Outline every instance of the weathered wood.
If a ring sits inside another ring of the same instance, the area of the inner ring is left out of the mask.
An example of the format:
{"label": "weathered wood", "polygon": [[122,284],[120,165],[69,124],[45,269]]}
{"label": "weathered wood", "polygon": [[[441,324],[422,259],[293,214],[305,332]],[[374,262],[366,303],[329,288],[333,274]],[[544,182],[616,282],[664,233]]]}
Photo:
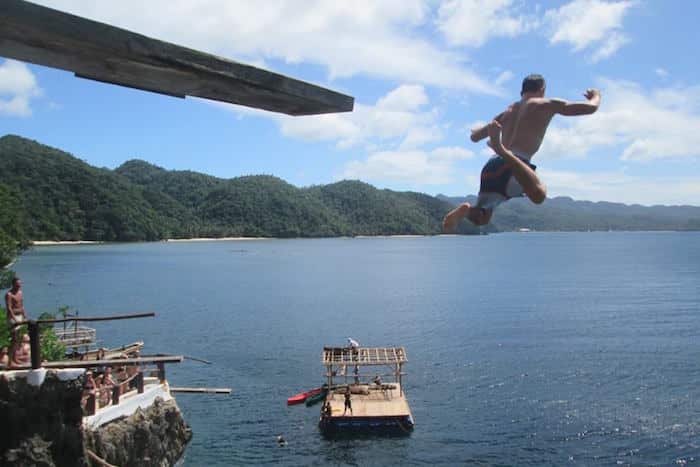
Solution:
{"label": "weathered wood", "polygon": [[185,393],[196,393],[219,394],[230,394],[232,389],[228,388],[203,388],[181,387],[170,387],[170,392]]}
{"label": "weathered wood", "polygon": [[165,363],[163,362],[159,362],[157,363],[158,371],[158,376],[160,383],[164,383],[166,380]]}
{"label": "weathered wood", "polygon": [[[43,362],[42,367],[47,369],[51,368],[55,369],[64,368],[89,368],[107,366],[111,367],[129,365],[140,365],[150,363],[156,363],[160,362],[167,363],[181,363],[184,357],[180,355],[174,355],[172,356],[165,356],[147,357],[101,360],[79,361],[72,360],[64,361]],[[27,364],[24,366],[14,368],[16,369],[31,369]]]}
{"label": "weathered wood", "polygon": [[113,386],[112,391],[112,404],[114,405],[118,405],[119,403],[121,392],[121,388],[119,384],[117,384]]}
{"label": "weathered wood", "polygon": [[179,97],[194,96],[294,115],[304,115],[352,111],[354,104],[354,98],[318,86],[237,62],[151,38],[116,27],[19,0],[1,0],[0,5],[0,54],[6,57],[71,71],[81,77]]}
{"label": "weathered wood", "polygon": [[[365,394],[351,393],[352,416],[376,417],[395,416],[407,416],[411,415],[410,408],[406,399],[398,385],[387,385],[386,389],[369,391]],[[326,402],[331,405],[331,412],[332,416],[342,416],[344,411],[344,402],[345,398],[343,389],[330,392],[326,398]],[[351,413],[348,409],[346,415],[350,417]]]}
{"label": "weathered wood", "polygon": [[136,382],[137,392],[141,395],[144,391],[144,375],[142,371],[139,371],[136,376]]}
{"label": "weathered wood", "polygon": [[37,324],[51,324],[67,322],[85,322],[106,321],[141,318],[148,317],[155,317],[155,312],[144,312],[146,313],[141,313],[121,315],[114,315],[99,317],[75,317],[56,319],[37,320]]}
{"label": "weathered wood", "polygon": [[31,365],[32,369],[36,369],[40,368],[41,362],[40,334],[39,329],[39,324],[35,321],[28,321],[28,333],[30,337],[30,349]]}
{"label": "weathered wood", "polygon": [[96,413],[97,407],[97,396],[95,390],[91,390],[93,391],[88,395],[86,402],[86,413],[89,415],[93,415]]}
{"label": "weathered wood", "polygon": [[346,347],[324,347],[322,361],[324,365],[356,365],[361,366],[384,365],[400,365],[407,362],[406,354],[403,347],[382,347],[378,348],[362,347],[354,349]]}

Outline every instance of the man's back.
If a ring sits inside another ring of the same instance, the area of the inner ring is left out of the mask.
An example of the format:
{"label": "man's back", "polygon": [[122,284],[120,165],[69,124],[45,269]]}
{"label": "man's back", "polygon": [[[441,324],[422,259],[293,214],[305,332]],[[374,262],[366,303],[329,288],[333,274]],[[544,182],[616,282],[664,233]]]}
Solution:
{"label": "man's back", "polygon": [[536,97],[532,97],[513,103],[500,119],[502,127],[502,141],[504,146],[520,156],[528,159],[538,151],[540,147],[549,124],[554,114],[550,99]]}

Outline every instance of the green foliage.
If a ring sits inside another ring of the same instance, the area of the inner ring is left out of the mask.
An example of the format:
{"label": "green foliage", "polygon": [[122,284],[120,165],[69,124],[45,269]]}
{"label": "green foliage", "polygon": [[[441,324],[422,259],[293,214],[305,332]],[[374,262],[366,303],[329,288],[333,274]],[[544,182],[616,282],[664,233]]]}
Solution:
{"label": "green foliage", "polygon": [[66,347],[60,342],[52,329],[47,329],[43,331],[42,330],[40,339],[41,343],[41,355],[43,360],[54,361],[63,360],[66,353]]}
{"label": "green foliage", "polygon": [[12,280],[15,276],[14,271],[9,269],[0,269],[0,289],[5,289],[11,287]]}
{"label": "green foliage", "polygon": [[[53,361],[62,360],[65,356],[66,348],[58,339],[53,330],[53,326],[49,324],[40,325],[40,334],[41,354],[42,360]],[[11,342],[11,336],[6,316],[6,310],[0,306],[0,311],[2,315],[0,322],[0,347],[10,346]],[[46,312],[40,315],[38,320],[51,319],[55,319],[56,315]],[[20,335],[24,335],[27,331],[26,326],[22,326]],[[61,308],[58,312],[61,313]]]}
{"label": "green foliage", "polygon": [[2,315],[0,318],[0,348],[5,347],[9,347],[11,340],[10,332],[8,324],[7,316],[5,308],[1,307],[0,308]]}

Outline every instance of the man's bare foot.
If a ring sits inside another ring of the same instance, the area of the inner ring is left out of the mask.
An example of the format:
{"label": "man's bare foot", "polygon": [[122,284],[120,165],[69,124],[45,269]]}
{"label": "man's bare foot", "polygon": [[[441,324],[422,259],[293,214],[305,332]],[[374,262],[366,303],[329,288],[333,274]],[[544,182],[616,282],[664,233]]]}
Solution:
{"label": "man's bare foot", "polygon": [[465,218],[468,214],[471,208],[470,203],[463,203],[456,208],[452,210],[444,217],[443,222],[443,233],[454,233],[460,221]]}

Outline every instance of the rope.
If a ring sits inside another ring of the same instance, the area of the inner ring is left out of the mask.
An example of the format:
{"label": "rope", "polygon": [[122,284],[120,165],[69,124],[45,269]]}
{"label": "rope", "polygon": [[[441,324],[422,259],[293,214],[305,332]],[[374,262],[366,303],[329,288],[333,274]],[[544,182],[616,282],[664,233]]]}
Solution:
{"label": "rope", "polygon": [[89,449],[85,448],[85,450],[88,456],[89,457],[104,467],[119,467],[109,463],[100,457],[95,454],[94,452]]}

